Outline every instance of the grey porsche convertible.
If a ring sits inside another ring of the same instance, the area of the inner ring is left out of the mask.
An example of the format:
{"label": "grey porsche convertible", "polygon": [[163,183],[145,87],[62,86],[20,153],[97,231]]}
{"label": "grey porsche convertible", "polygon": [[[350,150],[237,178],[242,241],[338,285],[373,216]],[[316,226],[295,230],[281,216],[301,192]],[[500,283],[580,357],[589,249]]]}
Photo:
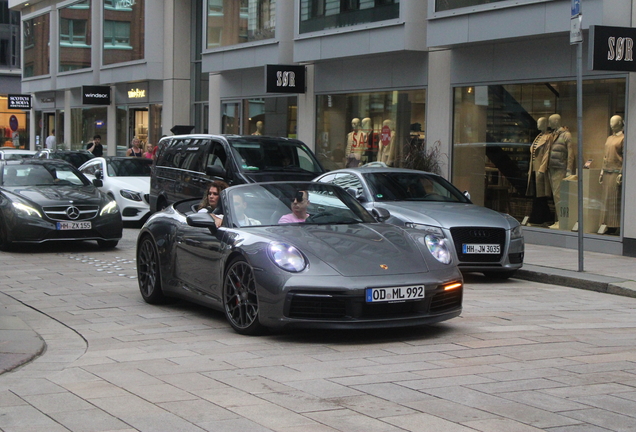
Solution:
{"label": "grey porsche convertible", "polygon": [[[458,316],[462,311],[463,280],[445,239],[436,232],[382,223],[390,215],[382,208],[371,214],[343,189],[334,185],[310,182],[241,184],[224,190],[214,216],[206,211],[198,211],[198,200],[180,201],[151,216],[140,231],[137,242],[137,260],[138,282],[142,298],[149,304],[163,304],[178,298],[196,302],[222,311],[236,332],[249,335],[259,334],[268,329],[301,328],[326,328],[339,329],[414,326],[438,322]],[[223,220],[218,228],[214,220]]]}

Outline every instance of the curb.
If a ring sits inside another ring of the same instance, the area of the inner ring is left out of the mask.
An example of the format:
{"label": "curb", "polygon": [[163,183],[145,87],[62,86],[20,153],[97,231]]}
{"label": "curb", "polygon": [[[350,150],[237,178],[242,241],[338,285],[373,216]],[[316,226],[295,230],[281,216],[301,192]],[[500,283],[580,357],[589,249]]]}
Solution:
{"label": "curb", "polygon": [[31,361],[42,354],[45,350],[46,344],[39,334],[30,328],[26,323],[16,316],[6,315],[0,315],[0,333],[2,336],[0,343],[0,374],[6,373],[19,367]]}
{"label": "curb", "polygon": [[534,265],[525,265],[522,269],[517,270],[514,278],[543,283],[563,286],[618,295],[628,297],[636,298],[636,281],[594,274]]}

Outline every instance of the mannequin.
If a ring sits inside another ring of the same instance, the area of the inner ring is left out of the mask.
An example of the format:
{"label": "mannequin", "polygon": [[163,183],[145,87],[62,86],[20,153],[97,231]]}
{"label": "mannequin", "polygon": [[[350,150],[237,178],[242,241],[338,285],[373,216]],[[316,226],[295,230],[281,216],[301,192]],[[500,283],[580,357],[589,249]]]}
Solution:
{"label": "mannequin", "polygon": [[395,137],[395,133],[393,129],[393,124],[391,120],[384,120],[382,129],[381,133],[378,154],[378,161],[386,163],[388,166],[392,166],[394,162],[395,148],[393,142]]}
{"label": "mannequin", "polygon": [[621,194],[623,157],[624,133],[624,124],[623,120],[620,116],[616,115],[610,118],[610,127],[613,133],[606,139],[603,163],[599,179],[599,181],[602,185],[602,196],[601,201],[603,204],[601,211],[601,224],[608,227],[608,233],[614,234],[620,226]]}
{"label": "mannequin", "polygon": [[367,146],[364,157],[365,161],[368,162],[376,161],[377,159],[378,147],[379,135],[373,131],[372,121],[369,117],[362,119],[362,131],[366,136],[366,140]]}
{"label": "mannequin", "polygon": [[[555,208],[558,209],[561,201],[560,192],[561,181],[566,180],[574,173],[575,167],[575,151],[569,130],[565,127],[561,126],[561,116],[558,114],[554,114],[549,117],[549,127],[553,130],[550,141],[550,147],[548,159],[548,174],[554,200]],[[550,228],[559,228],[558,224],[556,223]],[[555,215],[555,220],[558,219],[558,210]]]}
{"label": "mannequin", "polygon": [[352,131],[347,136],[347,146],[345,152],[347,156],[347,160],[346,167],[355,167],[359,166],[366,147],[366,135],[361,130],[360,118],[354,118],[351,123]]}
{"label": "mannequin", "polygon": [[251,135],[262,135],[263,133],[263,127],[264,125],[262,121],[257,121],[256,124],[256,131]]}
{"label": "mannequin", "polygon": [[531,155],[530,160],[528,178],[528,185],[526,195],[535,197],[533,201],[532,210],[529,220],[530,223],[541,224],[551,220],[551,213],[548,204],[548,199],[551,193],[550,183],[547,177],[547,170],[549,151],[549,143],[551,134],[548,130],[548,118],[542,117],[537,120],[537,128],[540,132],[536,137],[530,147],[530,151]]}

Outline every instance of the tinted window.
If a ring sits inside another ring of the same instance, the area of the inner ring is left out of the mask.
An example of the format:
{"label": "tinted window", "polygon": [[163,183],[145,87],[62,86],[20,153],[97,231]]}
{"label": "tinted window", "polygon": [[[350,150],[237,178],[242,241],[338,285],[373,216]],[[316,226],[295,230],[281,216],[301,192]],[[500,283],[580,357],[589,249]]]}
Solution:
{"label": "tinted window", "polygon": [[321,168],[312,154],[309,149],[294,142],[275,140],[277,139],[261,139],[257,140],[245,139],[234,139],[229,142],[242,171],[273,171],[308,172],[319,174],[323,172]]}
{"label": "tinted window", "polygon": [[125,177],[149,177],[151,173],[152,160],[139,158],[129,158],[125,159],[115,159],[107,161],[108,176]]}

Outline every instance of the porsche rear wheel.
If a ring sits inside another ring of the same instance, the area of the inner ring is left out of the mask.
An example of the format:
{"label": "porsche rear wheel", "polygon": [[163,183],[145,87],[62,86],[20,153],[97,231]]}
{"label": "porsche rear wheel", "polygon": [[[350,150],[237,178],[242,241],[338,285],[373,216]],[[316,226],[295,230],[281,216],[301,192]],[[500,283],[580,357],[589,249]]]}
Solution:
{"label": "porsche rear wheel", "polygon": [[240,257],[234,259],[228,267],[225,275],[223,287],[223,299],[225,315],[227,319],[236,332],[245,335],[256,335],[261,333],[266,329],[260,324],[259,317],[259,306],[253,270],[244,258]]}
{"label": "porsche rear wheel", "polygon": [[141,295],[145,302],[152,304],[164,304],[172,301],[164,295],[161,285],[160,268],[160,259],[154,242],[150,236],[145,236],[140,243],[137,252],[137,263],[138,283]]}

